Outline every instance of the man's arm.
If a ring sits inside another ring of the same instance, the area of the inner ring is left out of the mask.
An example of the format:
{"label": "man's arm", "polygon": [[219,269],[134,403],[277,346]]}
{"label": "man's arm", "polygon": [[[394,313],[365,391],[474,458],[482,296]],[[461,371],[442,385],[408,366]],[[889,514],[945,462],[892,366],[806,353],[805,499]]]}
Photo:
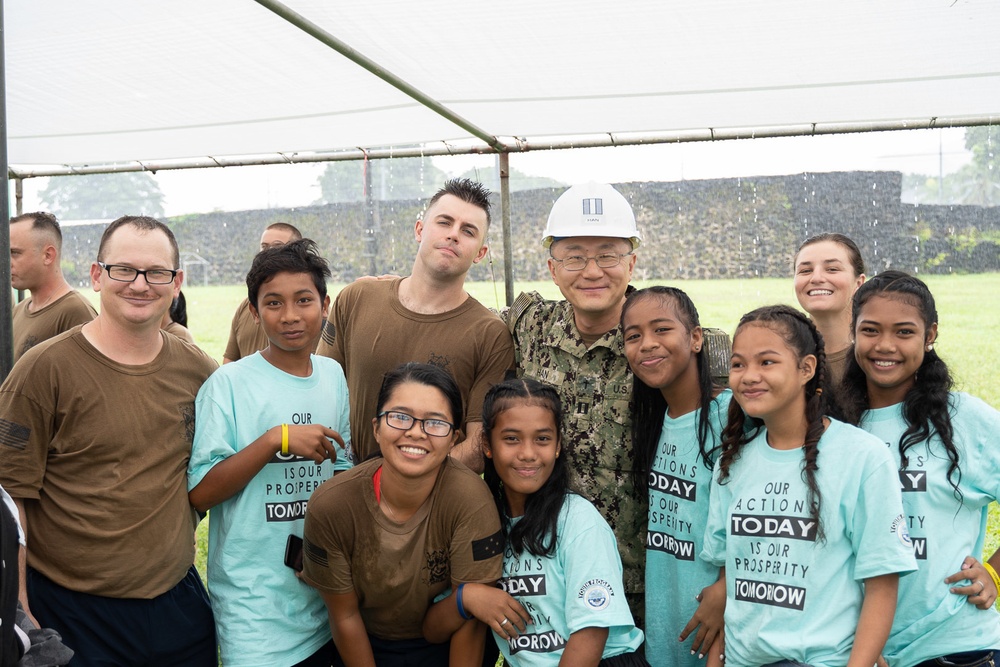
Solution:
{"label": "man's arm", "polygon": [[482,450],[480,441],[482,430],[482,422],[468,422],[465,427],[466,437],[463,441],[455,445],[450,452],[450,455],[458,460],[475,472],[481,474],[484,467]]}
{"label": "man's arm", "polygon": [[[266,431],[248,446],[215,464],[195,487],[189,491],[189,502],[200,512],[205,512],[242,490],[282,448],[282,426],[278,425]],[[345,444],[339,433],[322,425],[288,425],[288,452],[321,463],[328,458],[332,461],[337,459],[336,447],[329,439],[335,440],[343,450]]]}
{"label": "man's arm", "polygon": [[[26,577],[26,570],[27,550],[27,546],[20,546],[18,558],[18,573],[19,589],[18,598],[26,614],[36,627],[41,627],[31,612],[28,601]],[[25,509],[22,499],[14,499],[19,515],[19,519],[24,536],[26,545],[28,544],[29,532]]]}
{"label": "man's arm", "polygon": [[487,393],[492,386],[504,380],[514,370],[514,347],[510,334],[498,317],[496,322],[490,324],[488,339],[484,339],[479,342],[481,363],[477,365],[474,382],[469,392],[465,429],[466,436],[464,440],[453,448],[451,454],[475,472],[483,473],[483,458],[480,439],[482,430],[481,413],[483,402]]}

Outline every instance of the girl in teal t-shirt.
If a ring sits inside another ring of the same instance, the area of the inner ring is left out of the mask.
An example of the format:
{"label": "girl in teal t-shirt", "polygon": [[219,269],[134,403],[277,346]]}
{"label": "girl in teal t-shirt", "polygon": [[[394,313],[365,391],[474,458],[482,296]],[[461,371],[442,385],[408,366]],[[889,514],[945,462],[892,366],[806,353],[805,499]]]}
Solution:
{"label": "girl in teal t-shirt", "polygon": [[787,306],[769,306],[744,315],[734,335],[729,382],[734,395],[713,482],[703,558],[724,569],[727,596],[725,616],[725,658],[730,667],[799,663],[821,667],[872,667],[887,639],[896,601],[898,575],[915,569],[894,463],[882,443],[863,431],[828,417],[828,370],[821,336],[809,318]]}
{"label": "girl in teal t-shirt", "polygon": [[1000,616],[994,607],[998,595],[996,568],[1000,568],[1000,551],[981,563],[988,505],[1000,496],[1000,449],[996,441],[1000,428],[1000,412],[968,394],[952,392],[952,381],[946,365],[934,349],[938,326],[934,299],[924,282],[900,271],[885,271],[872,279],[855,294],[853,306],[854,350],[844,379],[847,418],[884,441],[895,458],[919,571],[901,580],[897,611],[884,652],[890,667],[930,666],[950,663],[963,665],[992,664],[995,650],[1000,649]]}
{"label": "girl in teal t-shirt", "polygon": [[697,310],[686,293],[676,288],[656,286],[630,293],[621,312],[625,351],[633,375],[632,412],[635,486],[649,499],[645,581],[646,656],[652,667],[693,667],[704,664],[704,657],[722,629],[725,603],[725,582],[719,579],[719,568],[699,559],[708,513],[712,473],[732,393],[713,383]]}
{"label": "girl in teal t-shirt", "polygon": [[482,441],[485,463],[484,477],[501,513],[505,547],[502,589],[472,583],[460,585],[452,595],[435,605],[424,621],[426,638],[438,641],[460,624],[460,618],[476,618],[490,627],[506,662],[511,667],[546,666],[577,667],[650,667],[637,651],[643,643],[643,633],[634,624],[625,596],[622,580],[622,567],[614,533],[593,505],[568,489],[568,470],[559,431],[562,405],[555,389],[528,378],[506,381],[489,389],[484,403]]}

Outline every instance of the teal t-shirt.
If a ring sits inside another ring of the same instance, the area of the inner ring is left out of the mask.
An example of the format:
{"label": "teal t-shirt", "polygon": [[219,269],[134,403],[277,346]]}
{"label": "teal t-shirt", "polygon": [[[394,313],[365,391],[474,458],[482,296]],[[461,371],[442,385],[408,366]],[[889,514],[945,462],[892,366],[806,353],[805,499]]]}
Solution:
{"label": "teal t-shirt", "polygon": [[524,633],[510,641],[493,634],[507,663],[513,667],[544,666],[558,665],[567,641],[572,633],[587,627],[608,627],[610,632],[601,659],[635,651],[643,642],[643,633],[634,624],[624,593],[621,562],[614,534],[604,519],[591,503],[576,494],[567,494],[557,525],[557,546],[552,557],[538,557],[526,552],[515,555],[509,544],[505,547],[502,585],[505,590],[523,605],[534,620]]}
{"label": "teal t-shirt", "polygon": [[[701,413],[700,409],[673,419],[665,415],[659,441],[648,484],[649,502],[645,581],[646,589],[646,658],[652,667],[703,667],[705,661],[691,654],[691,638],[682,644],[677,638],[699,605],[695,596],[718,579],[719,568],[699,558],[708,516],[712,469],[705,466],[700,453],[698,430]],[[727,388],[712,401],[709,418],[711,426],[708,445],[712,449],[718,448],[732,394]]]}
{"label": "teal t-shirt", "polygon": [[[338,448],[336,463],[319,463],[293,456],[276,455],[240,492],[210,510],[208,565],[208,583],[223,665],[246,667],[277,667],[293,665],[312,655],[331,639],[326,608],[317,591],[298,579],[284,563],[285,542],[291,533],[301,537],[306,506],[311,493],[336,470],[351,468],[350,453]],[[204,383],[196,399],[196,429],[188,473],[188,489],[195,487],[214,465],[241,450],[277,424],[323,424],[338,432],[350,446],[348,390],[342,368],[333,360],[312,355],[313,374],[305,378],[289,375],[271,365],[258,353],[221,367]]]}
{"label": "teal t-shirt", "polygon": [[739,459],[732,464],[728,481],[720,486],[717,474],[711,488],[709,517],[702,557],[715,566],[726,566],[726,662],[730,667],[757,666],[785,659],[820,667],[844,667],[848,661],[863,600],[863,579],[916,569],[903,514],[898,478],[892,457],[878,439],[855,427],[833,420],[819,442],[817,482],[822,496],[821,519],[826,541],[818,540],[817,527],[808,510],[806,482],[802,479],[802,449],[776,450],[767,445],[765,429],[744,447]]}
{"label": "teal t-shirt", "polygon": [[[962,497],[958,498],[947,477],[949,461],[942,443],[936,435],[911,447],[907,452],[908,466],[898,471],[904,507],[918,565],[917,572],[900,580],[899,599],[891,633],[884,652],[891,665],[911,665],[952,653],[1000,648],[1000,617],[995,608],[981,610],[968,603],[966,596],[951,593],[944,579],[960,570],[964,558],[970,555],[981,558],[987,523],[988,504],[1000,497],[1000,413],[982,401],[963,393],[951,393],[950,411],[954,443],[959,453],[960,478],[954,473]],[[889,407],[867,411],[862,415],[861,426],[884,442],[895,459],[897,467],[901,466],[898,442],[907,425],[902,414],[902,403]]]}

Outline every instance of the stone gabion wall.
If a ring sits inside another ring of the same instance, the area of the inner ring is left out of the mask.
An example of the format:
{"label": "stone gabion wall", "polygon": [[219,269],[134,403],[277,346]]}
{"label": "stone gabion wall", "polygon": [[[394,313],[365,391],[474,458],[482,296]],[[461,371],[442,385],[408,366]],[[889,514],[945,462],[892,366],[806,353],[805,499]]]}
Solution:
{"label": "stone gabion wall", "polygon": [[[677,182],[635,182],[615,185],[631,202],[644,238],[636,278],[664,280],[789,276],[795,248],[809,236],[826,231],[843,232],[860,244],[870,273],[890,268],[933,273],[1000,271],[1000,208],[968,206],[916,206],[900,203],[901,174],[897,172],[843,172]],[[282,220],[296,226],[317,242],[330,263],[335,281],[344,282],[372,273],[409,273],[416,248],[413,225],[423,211],[421,200],[378,202],[371,212],[364,204],[338,204],[307,207],[189,215],[167,220],[178,238],[182,253],[195,253],[209,263],[188,265],[188,280],[195,284],[241,284],[265,226]],[[562,188],[513,192],[511,208],[514,276],[519,280],[547,280],[546,255],[540,241],[550,207]],[[96,253],[102,225],[65,227],[63,268],[74,284],[89,284],[87,270]],[[501,223],[495,218],[490,235],[491,255],[470,272],[471,280],[503,279]]]}

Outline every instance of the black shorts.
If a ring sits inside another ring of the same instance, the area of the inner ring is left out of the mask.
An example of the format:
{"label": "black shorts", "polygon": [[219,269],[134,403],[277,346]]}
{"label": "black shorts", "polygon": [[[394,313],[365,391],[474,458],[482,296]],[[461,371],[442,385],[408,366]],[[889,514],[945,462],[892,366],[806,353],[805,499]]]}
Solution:
{"label": "black shorts", "polygon": [[61,636],[65,645],[75,651],[71,667],[86,667],[90,665],[147,665],[151,667],[218,667],[218,657],[213,616],[208,596],[196,570],[193,566],[184,578],[172,589],[152,599],[112,598],[77,592],[58,585],[31,568],[27,572],[28,600],[32,612],[42,627],[54,628]]}

